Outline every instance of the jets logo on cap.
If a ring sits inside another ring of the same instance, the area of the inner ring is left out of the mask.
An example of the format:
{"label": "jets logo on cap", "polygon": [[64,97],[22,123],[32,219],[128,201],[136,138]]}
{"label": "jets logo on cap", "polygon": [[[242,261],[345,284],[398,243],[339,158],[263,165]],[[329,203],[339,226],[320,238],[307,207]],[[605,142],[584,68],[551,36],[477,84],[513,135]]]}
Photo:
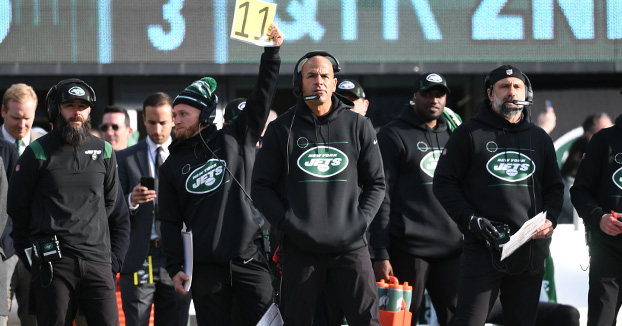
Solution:
{"label": "jets logo on cap", "polygon": [[510,182],[518,182],[526,179],[534,173],[536,168],[532,160],[524,154],[512,151],[508,151],[506,152],[502,152],[492,157],[486,165],[488,172],[495,177],[502,180]]}
{"label": "jets logo on cap", "polygon": [[224,160],[210,159],[206,163],[195,170],[189,175],[186,181],[186,190],[190,193],[201,194],[213,191],[220,186],[224,178],[224,174],[226,163]]}
{"label": "jets logo on cap", "polygon": [[443,81],[442,77],[439,75],[434,73],[429,75],[426,78],[427,81],[435,83],[442,83]]}
{"label": "jets logo on cap", "polygon": [[512,75],[513,74],[513,70],[512,69],[508,69],[505,71],[507,75]]}
{"label": "jets logo on cap", "polygon": [[345,170],[349,162],[348,157],[341,151],[333,147],[325,146],[318,146],[308,150],[301,154],[297,162],[299,168],[306,173],[319,178],[326,178],[337,174]]}
{"label": "jets logo on cap", "polygon": [[436,168],[441,154],[441,150],[434,150],[424,156],[420,163],[420,167],[422,171],[426,174],[431,177],[433,177]]}
{"label": "jets logo on cap", "polygon": [[613,183],[619,188],[622,189],[622,168],[621,168],[614,172],[614,173],[612,176]]}
{"label": "jets logo on cap", "polygon": [[349,90],[350,89],[354,89],[355,87],[354,83],[353,83],[350,81],[342,81],[338,86],[339,89]]}
{"label": "jets logo on cap", "polygon": [[70,95],[79,96],[83,96],[86,94],[84,90],[80,87],[78,86],[74,86],[68,90],[68,92]]}

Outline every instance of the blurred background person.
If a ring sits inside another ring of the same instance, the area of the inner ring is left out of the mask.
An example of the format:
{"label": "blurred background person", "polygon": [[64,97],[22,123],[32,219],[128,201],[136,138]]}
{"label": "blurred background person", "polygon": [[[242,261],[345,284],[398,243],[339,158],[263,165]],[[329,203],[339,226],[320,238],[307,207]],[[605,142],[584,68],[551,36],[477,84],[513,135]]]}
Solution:
{"label": "blurred background person", "polygon": [[128,147],[128,141],[133,132],[133,130],[130,124],[130,118],[126,109],[116,105],[109,105],[104,108],[102,119],[102,123],[99,127],[103,139],[110,143],[115,151],[119,151]]}
{"label": "blurred background person", "polygon": [[364,116],[366,115],[369,105],[369,101],[366,99],[364,90],[358,81],[351,79],[344,79],[338,83],[337,88],[335,92],[347,98],[353,102],[354,106],[351,110]]}

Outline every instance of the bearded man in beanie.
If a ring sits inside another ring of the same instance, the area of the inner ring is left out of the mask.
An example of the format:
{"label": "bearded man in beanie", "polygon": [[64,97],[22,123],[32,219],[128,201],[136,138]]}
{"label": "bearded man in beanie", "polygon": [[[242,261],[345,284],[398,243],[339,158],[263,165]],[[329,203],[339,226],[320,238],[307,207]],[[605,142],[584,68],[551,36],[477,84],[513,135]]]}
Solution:
{"label": "bearded man in beanie", "polygon": [[[536,315],[544,270],[544,260],[549,254],[549,245],[563,202],[563,186],[552,140],[546,132],[531,121],[528,109],[533,97],[531,86],[527,77],[516,67],[505,65],[495,69],[488,74],[485,83],[487,97],[474,118],[458,127],[450,137],[440,157],[433,179],[433,190],[436,197],[464,235],[463,255],[461,265],[456,316],[453,325],[483,325],[499,293],[503,311],[504,325],[536,325]],[[529,240],[503,261],[500,260],[500,239],[514,233],[526,222],[541,212],[546,212],[546,222],[536,230]]]}
{"label": "bearded man in beanie", "polygon": [[[111,218],[118,194],[116,159],[111,144],[90,134],[90,113],[95,103],[95,93],[89,85],[77,78],[62,81],[50,89],[46,98],[49,121],[55,125],[52,131],[31,143],[20,157],[10,180],[7,211],[13,220],[15,231],[29,235],[30,244],[15,249],[21,250],[34,244],[33,253],[31,293],[35,300],[38,325],[71,325],[79,305],[82,309],[89,325],[119,325],[114,278],[124,257],[129,237],[129,221],[127,213],[118,219]],[[124,244],[126,248],[118,252],[119,246]]]}
{"label": "bearded man in beanie", "polygon": [[160,168],[158,198],[160,227],[163,247],[167,262],[167,269],[178,293],[188,294],[184,287],[190,276],[184,273],[184,253],[181,232],[183,225],[193,232],[194,244],[192,287],[192,296],[199,325],[231,325],[232,305],[234,298],[241,311],[235,317],[241,325],[255,325],[272,302],[271,278],[266,258],[261,247],[261,220],[249,196],[251,174],[256,152],[255,146],[264,127],[275,93],[280,65],[279,48],[283,41],[283,35],[274,23],[269,29],[268,37],[274,41],[274,47],[266,47],[261,59],[258,79],[240,115],[219,131],[213,122],[217,99],[214,93],[216,86],[214,79],[207,77],[194,82],[175,98],[173,106],[176,139],[169,147],[170,155]]}

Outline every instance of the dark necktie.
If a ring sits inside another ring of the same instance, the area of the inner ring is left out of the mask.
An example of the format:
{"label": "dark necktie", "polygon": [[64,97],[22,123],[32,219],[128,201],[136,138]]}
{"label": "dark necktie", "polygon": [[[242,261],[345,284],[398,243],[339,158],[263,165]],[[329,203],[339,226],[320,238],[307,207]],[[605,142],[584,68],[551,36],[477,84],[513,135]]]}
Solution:
{"label": "dark necktie", "polygon": [[18,155],[21,155],[22,153],[23,140],[21,139],[16,139],[15,144],[16,148],[18,152]]}
{"label": "dark necktie", "polygon": [[[158,192],[159,184],[159,169],[163,162],[161,154],[162,150],[162,146],[158,146],[156,150],[155,163],[155,183],[154,181],[156,193]],[[160,235],[160,224],[158,220],[157,221],[158,210],[157,197],[154,202],[155,213],[154,217],[156,218],[155,222],[156,221],[155,225],[157,234]]]}
{"label": "dark necktie", "polygon": [[162,150],[162,147],[158,146],[160,147],[157,147],[155,161],[155,170],[156,180],[159,176],[159,169],[163,162],[161,154]]}

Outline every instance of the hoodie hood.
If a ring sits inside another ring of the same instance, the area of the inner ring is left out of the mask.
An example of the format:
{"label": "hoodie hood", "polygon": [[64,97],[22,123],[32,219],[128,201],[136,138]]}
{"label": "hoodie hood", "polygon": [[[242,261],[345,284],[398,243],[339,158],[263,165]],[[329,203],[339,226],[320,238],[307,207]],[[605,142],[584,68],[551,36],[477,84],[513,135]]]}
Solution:
{"label": "hoodie hood", "polygon": [[345,110],[349,110],[353,108],[354,104],[348,99],[338,94],[333,93],[331,98],[332,104],[331,108],[328,114],[324,116],[320,117],[315,116],[304,100],[298,98],[298,104],[289,110],[297,110],[295,113],[298,118],[308,123],[313,124],[322,124],[329,123],[337,119]]}
{"label": "hoodie hood", "polygon": [[502,130],[505,132],[519,132],[524,131],[530,129],[533,125],[527,118],[527,109],[524,107],[521,113],[522,117],[518,123],[512,123],[507,120],[501,116],[492,109],[492,104],[487,98],[481,104],[477,114],[473,119],[496,129]]}
{"label": "hoodie hood", "polygon": [[441,133],[447,131],[447,123],[443,114],[442,113],[437,122],[437,126],[434,128],[429,127],[416,113],[414,107],[409,104],[405,104],[396,119],[402,121],[415,128],[419,130],[426,131],[434,133]]}

